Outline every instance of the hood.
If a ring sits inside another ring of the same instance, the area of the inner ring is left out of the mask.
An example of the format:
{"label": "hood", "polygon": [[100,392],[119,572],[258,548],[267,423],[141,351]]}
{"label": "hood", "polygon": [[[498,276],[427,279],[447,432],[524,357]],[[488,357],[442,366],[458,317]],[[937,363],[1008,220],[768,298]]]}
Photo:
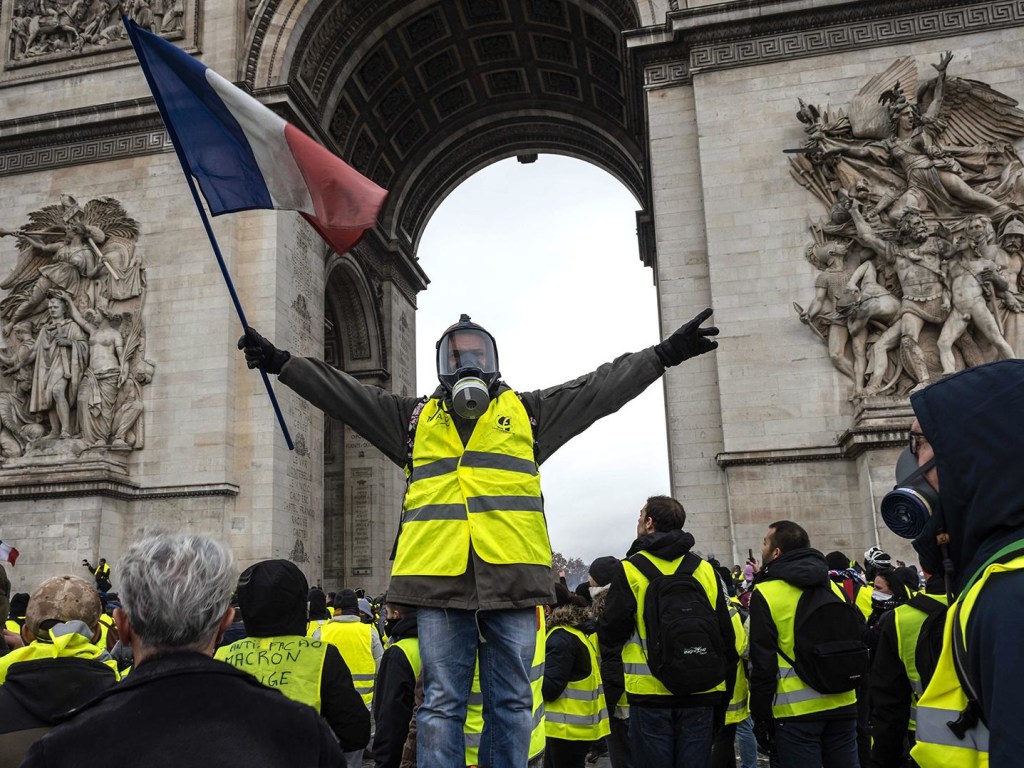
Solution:
{"label": "hood", "polygon": [[829,580],[829,571],[825,556],[818,550],[811,548],[804,548],[785,553],[773,561],[763,566],[755,579],[755,584],[771,580],[782,580],[794,586],[802,588],[827,584]]}
{"label": "hood", "polygon": [[411,616],[405,616],[397,622],[388,638],[393,641],[413,637],[418,637],[418,629],[417,616],[414,612]]}
{"label": "hood", "polygon": [[[966,370],[934,384],[911,396],[911,403],[925,435],[935,451],[941,510],[936,525],[941,524],[950,537],[950,554],[954,564],[956,585],[959,589],[979,566],[1003,546],[1024,537],[1024,473],[1020,473],[1020,456],[1024,447],[1024,360],[1006,360]],[[935,536],[930,526],[927,533]]]}
{"label": "hood", "polygon": [[547,627],[549,630],[559,626],[566,626],[578,629],[583,629],[592,619],[592,615],[589,608],[570,604],[554,608],[547,622]]}
{"label": "hood", "polygon": [[115,685],[118,678],[112,669],[99,661],[73,657],[22,661],[11,665],[2,689],[31,715],[46,722],[55,723],[69,713]]}
{"label": "hood", "polygon": [[642,536],[635,540],[627,553],[627,558],[640,551],[644,551],[662,559],[671,560],[681,557],[691,550],[695,542],[693,535],[683,530],[677,530],[668,532],[656,532]]}

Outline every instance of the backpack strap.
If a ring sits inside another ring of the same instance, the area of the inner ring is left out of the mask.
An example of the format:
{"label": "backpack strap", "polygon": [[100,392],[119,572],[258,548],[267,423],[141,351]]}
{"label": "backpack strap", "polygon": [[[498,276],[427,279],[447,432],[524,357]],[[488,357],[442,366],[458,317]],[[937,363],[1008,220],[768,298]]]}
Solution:
{"label": "backpack strap", "polygon": [[429,398],[423,395],[416,404],[411,414],[407,428],[406,441],[406,468],[411,472],[412,468],[413,448],[416,430],[421,413]]}
{"label": "backpack strap", "polygon": [[[629,562],[635,566],[650,583],[666,575],[650,560],[639,553],[629,558]],[[692,576],[703,560],[691,552],[687,552],[674,573],[683,575]]]}
{"label": "backpack strap", "polygon": [[938,601],[931,598],[921,592],[910,599],[907,604],[929,615],[930,616],[947,612],[947,606]]}

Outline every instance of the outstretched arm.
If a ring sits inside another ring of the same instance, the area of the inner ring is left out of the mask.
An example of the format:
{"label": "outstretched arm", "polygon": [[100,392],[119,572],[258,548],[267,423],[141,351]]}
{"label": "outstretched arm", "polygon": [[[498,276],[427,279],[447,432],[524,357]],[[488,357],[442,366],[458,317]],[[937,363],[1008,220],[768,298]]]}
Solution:
{"label": "outstretched arm", "polygon": [[857,234],[857,239],[864,245],[873,250],[881,255],[886,253],[888,249],[888,244],[875,234],[874,230],[871,227],[865,220],[857,205],[855,205],[850,208],[851,219],[855,226]]}
{"label": "outstretched arm", "polygon": [[944,85],[946,77],[946,70],[953,56],[952,51],[946,51],[940,59],[939,63],[931,65],[937,70],[938,74],[936,79],[935,88],[932,100],[924,117],[928,119],[935,119],[941,110],[944,93]]}

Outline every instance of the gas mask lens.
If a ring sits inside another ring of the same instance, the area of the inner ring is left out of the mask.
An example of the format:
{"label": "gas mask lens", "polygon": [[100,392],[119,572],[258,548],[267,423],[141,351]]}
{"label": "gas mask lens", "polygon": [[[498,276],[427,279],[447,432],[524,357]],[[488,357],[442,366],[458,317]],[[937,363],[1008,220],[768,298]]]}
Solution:
{"label": "gas mask lens", "polygon": [[493,373],[497,371],[496,356],[493,342],[487,334],[474,330],[461,330],[449,334],[443,338],[438,348],[438,371],[440,375],[453,375],[464,369],[474,369],[482,373]]}
{"label": "gas mask lens", "polygon": [[934,465],[934,459],[918,468],[916,457],[908,447],[901,453],[896,466],[897,485],[883,497],[880,507],[880,513],[884,523],[895,534],[906,539],[914,539],[920,535],[929,519],[938,509],[938,494],[924,476]]}

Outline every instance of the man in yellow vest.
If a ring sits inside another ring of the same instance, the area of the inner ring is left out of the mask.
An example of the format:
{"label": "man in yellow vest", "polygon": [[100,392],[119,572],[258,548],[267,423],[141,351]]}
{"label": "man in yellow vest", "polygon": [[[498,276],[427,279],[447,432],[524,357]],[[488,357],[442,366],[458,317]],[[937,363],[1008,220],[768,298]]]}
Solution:
{"label": "man in yellow vest", "polygon": [[[679,501],[667,496],[651,496],[641,510],[637,524],[637,537],[612,579],[598,631],[603,647],[620,648],[629,708],[629,733],[633,764],[645,768],[667,768],[708,765],[714,730],[723,723],[726,708],[732,694],[739,657],[724,587],[712,566],[692,552],[694,537],[683,529],[686,513]],[[667,585],[679,584],[681,603],[661,602]],[[688,621],[670,624],[658,621],[668,613],[688,616]],[[682,681],[668,677],[674,662],[681,664]],[[675,626],[680,632],[667,634]],[[664,654],[657,650],[663,643]]]}
{"label": "man in yellow vest", "polygon": [[[610,733],[606,740],[611,768],[633,768],[629,743],[629,707],[626,693],[621,652],[621,648],[612,648],[600,641],[599,645],[602,682],[609,711],[609,721]],[[591,563],[588,574],[592,602],[591,609],[594,616],[599,621],[604,612],[612,579],[622,568],[621,561],[613,556],[604,556],[596,559]]]}
{"label": "man in yellow vest", "polygon": [[288,560],[265,560],[250,566],[239,577],[236,591],[248,637],[217,649],[215,658],[254,676],[264,685],[277,689],[287,697],[313,707],[333,730],[349,765],[361,766],[362,753],[370,738],[370,719],[368,710],[354,687],[350,670],[334,645],[306,638],[308,582],[296,565]]}
{"label": "man in yellow vest", "polygon": [[381,641],[374,627],[363,620],[355,590],[343,589],[336,594],[335,602],[336,614],[332,619],[310,621],[306,634],[310,638],[332,644],[337,648],[351,673],[355,686],[368,710],[372,708],[377,670],[383,653]]}
{"label": "man in yellow vest", "polygon": [[1024,684],[1024,541],[1024,504],[1020,488],[1020,457],[1024,444],[1024,361],[1014,359],[983,365],[955,374],[910,396],[916,418],[910,429],[911,444],[897,461],[897,487],[884,497],[880,510],[884,521],[896,534],[912,539],[925,571],[946,573],[946,584],[955,597],[947,613],[940,656],[930,683],[919,700],[916,713],[917,735],[912,757],[922,768],[947,767],[1018,766],[1024,754],[1024,732],[1019,703]]}
{"label": "man in yellow vest", "polygon": [[111,588],[111,567],[107,563],[106,559],[101,557],[97,566],[94,567],[87,559],[83,559],[82,564],[92,573],[95,580],[97,590],[102,593],[108,592]]}
{"label": "man in yellow vest", "polygon": [[116,664],[103,647],[97,644],[99,637],[100,599],[93,585],[77,577],[61,576],[45,580],[32,592],[21,637],[25,644],[0,658],[0,765],[17,765],[31,745],[74,710],[115,685],[119,678]]}
{"label": "man in yellow vest", "polygon": [[417,612],[416,607],[388,602],[385,605],[385,631],[389,639],[380,662],[373,699],[373,718],[375,727],[372,747],[368,756],[373,760],[375,768],[398,768],[414,708],[416,683],[422,669],[417,628]]}
{"label": "man in yellow vest", "polygon": [[435,768],[463,768],[465,759],[463,727],[478,649],[484,695],[484,742],[492,753],[479,758],[494,768],[520,768],[527,764],[534,715],[530,674],[535,646],[535,607],[552,601],[551,560],[538,467],[561,446],[601,417],[612,414],[662,376],[666,368],[715,349],[717,329],[700,327],[712,312],[708,308],[655,347],[623,356],[568,384],[518,394],[502,381],[494,337],[466,315],[445,331],[435,346],[439,386],[428,399],[402,396],[366,385],[318,360],[290,356],[249,327],[239,342],[250,368],[260,367],[325,412],[349,426],[407,472],[408,482],[389,589],[391,600],[418,606],[425,698],[417,713],[418,764]]}
{"label": "man in yellow vest", "polygon": [[[830,580],[825,555],[811,547],[807,532],[793,521],[779,521],[770,525],[763,542],[762,567],[755,581],[755,589],[750,602],[750,680],[750,709],[760,741],[773,741],[781,766],[828,766],[832,768],[859,768],[857,741],[857,711],[855,690],[838,693],[821,693],[797,674],[795,659],[797,606],[806,589],[826,587],[844,600],[849,600],[841,588]],[[850,613],[859,618],[859,612],[850,604]]]}

